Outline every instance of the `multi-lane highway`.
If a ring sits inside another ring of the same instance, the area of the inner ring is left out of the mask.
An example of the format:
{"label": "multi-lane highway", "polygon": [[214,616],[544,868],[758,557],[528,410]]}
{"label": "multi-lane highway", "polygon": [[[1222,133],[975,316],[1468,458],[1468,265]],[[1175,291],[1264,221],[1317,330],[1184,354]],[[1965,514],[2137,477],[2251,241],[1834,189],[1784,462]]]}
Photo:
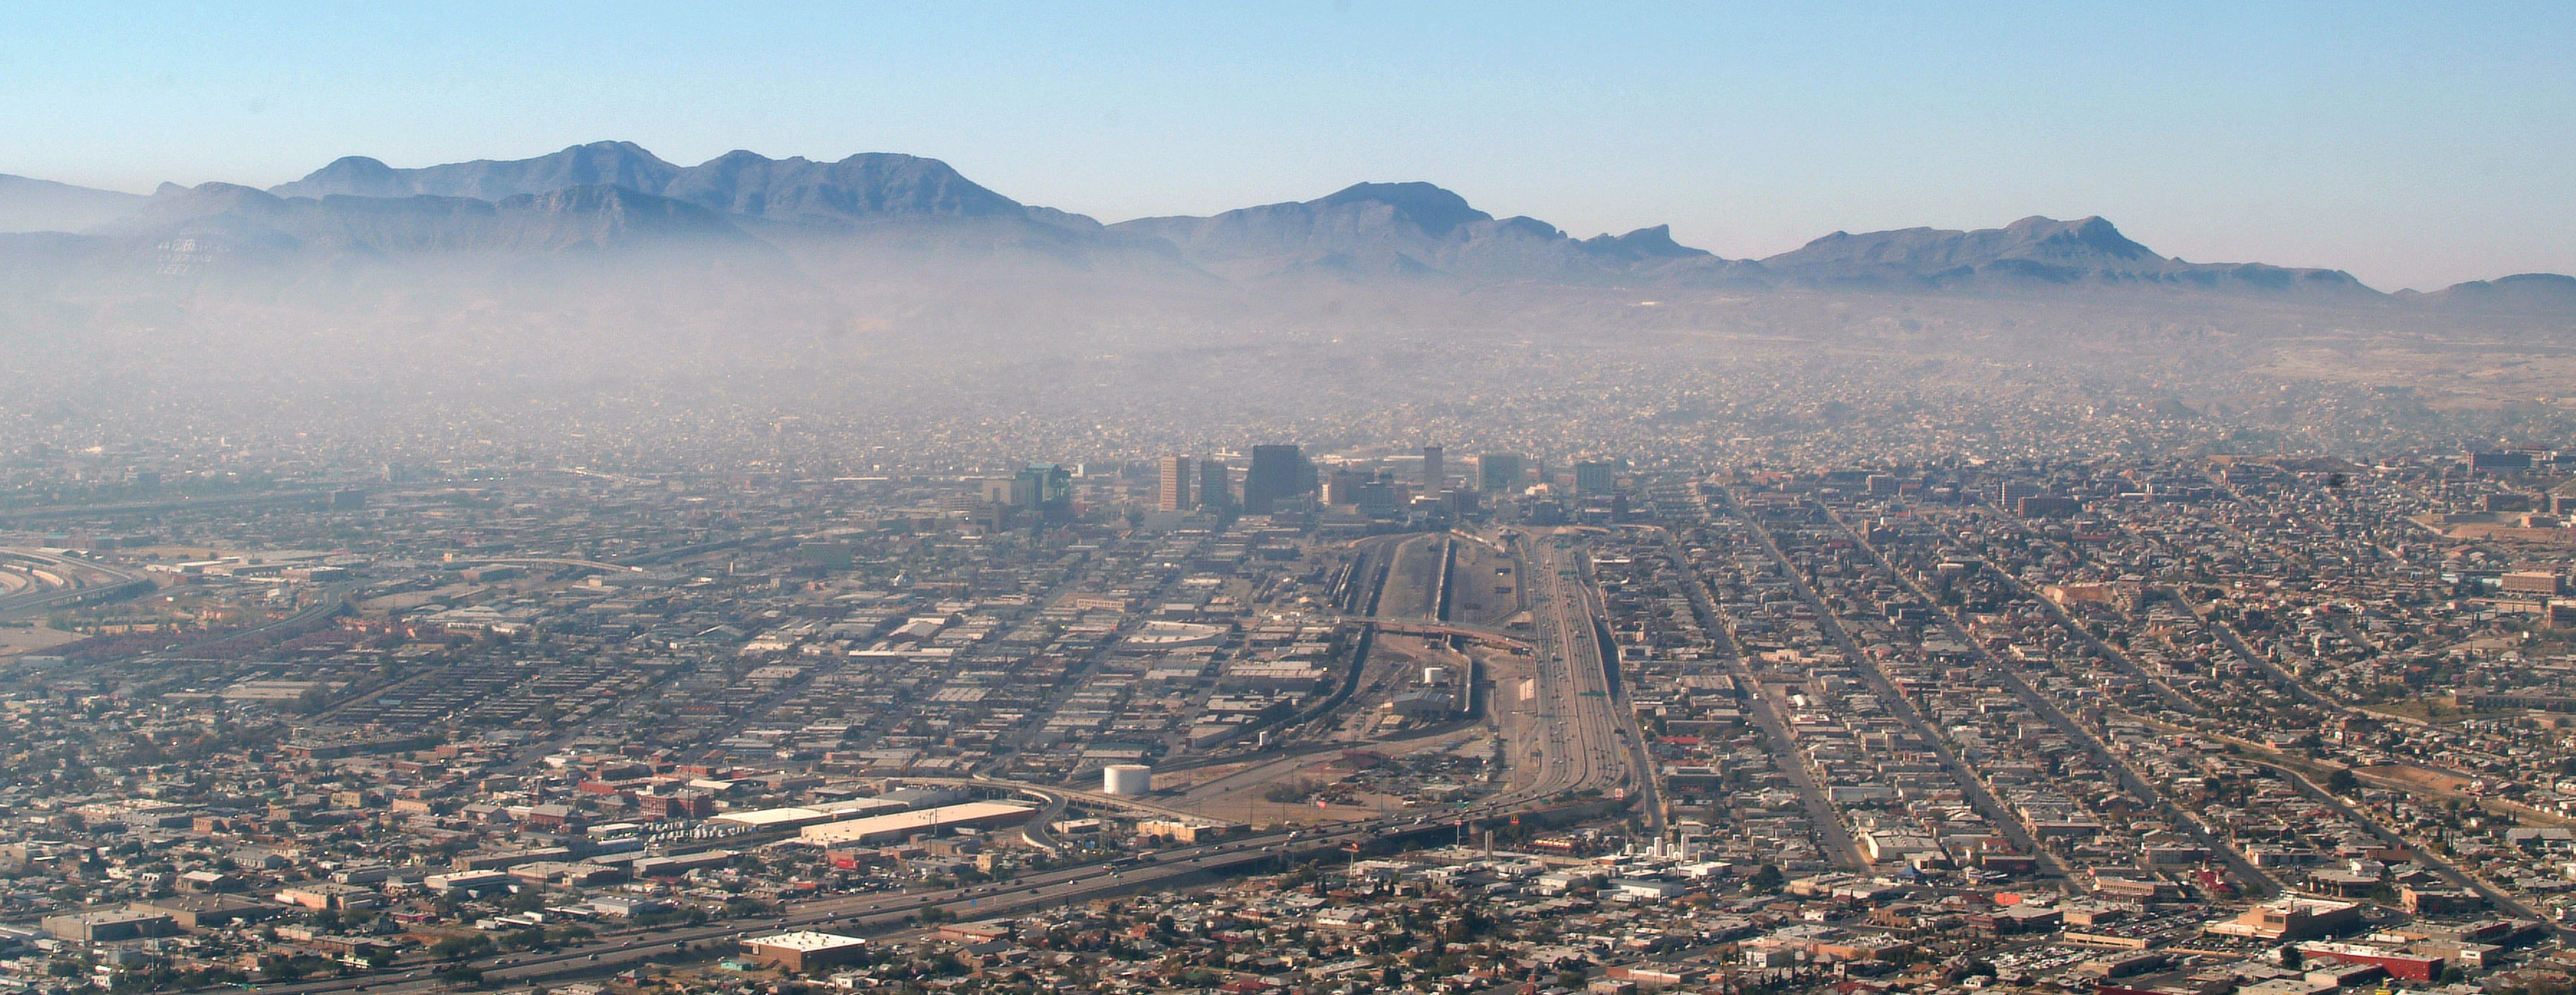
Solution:
{"label": "multi-lane highway", "polygon": [[[1007,883],[918,892],[853,895],[802,902],[781,915],[697,926],[679,926],[608,933],[581,947],[561,951],[496,955],[460,962],[484,972],[487,981],[520,983],[547,978],[612,972],[656,958],[683,957],[745,937],[786,930],[819,928],[858,932],[896,926],[934,906],[968,918],[1063,905],[1097,896],[1147,888],[1200,874],[1228,870],[1288,856],[1334,850],[1351,843],[1441,831],[1446,825],[1385,820],[1343,827],[1274,834],[1164,851],[1147,859],[1131,858],[1107,865],[1092,864],[1040,872]],[[364,990],[405,991],[436,988],[425,965],[402,972],[345,977],[304,983],[261,986],[259,990],[284,995]]]}
{"label": "multi-lane highway", "polygon": [[0,549],[0,571],[10,575],[13,582],[0,589],[0,619],[38,615],[62,606],[113,597],[150,583],[141,573],[123,567],[89,561],[42,550],[19,548]]}
{"label": "multi-lane highway", "polygon": [[[1349,848],[1449,832],[1453,820],[1498,818],[1547,799],[1531,789],[1501,793],[1474,807],[1438,819],[1393,817],[1343,825],[1274,833],[1166,850],[1152,855],[1041,871],[1004,883],[930,891],[842,896],[801,902],[779,915],[698,926],[677,926],[606,933],[586,945],[559,951],[490,956],[458,962],[482,971],[488,981],[510,983],[615,972],[654,959],[685,959],[749,936],[802,928],[862,932],[897,927],[935,907],[966,918],[993,916],[1180,883],[1194,876],[1229,871],[1279,860],[1342,852]],[[434,965],[415,965],[401,971],[259,987],[262,992],[290,995],[369,990],[391,992],[427,991],[440,985],[426,976]]]}
{"label": "multi-lane highway", "polygon": [[1534,779],[1519,784],[1535,798],[1592,787],[1640,793],[1652,829],[1660,833],[1660,811],[1653,798],[1650,779],[1635,774],[1647,770],[1641,748],[1619,712],[1620,697],[1604,664],[1596,623],[1601,614],[1590,585],[1584,582],[1578,556],[1552,538],[1542,536],[1519,539],[1524,584],[1533,584],[1535,699],[1541,730],[1538,742],[1515,748],[1514,760],[1538,764]]}
{"label": "multi-lane highway", "polygon": [[[1650,814],[1656,811],[1640,742],[1621,714],[1619,693],[1603,658],[1595,624],[1601,611],[1576,554],[1547,539],[1522,542],[1522,575],[1536,575],[1535,689],[1545,734],[1514,762],[1528,764],[1530,774],[1468,809],[1442,813],[1439,818],[1397,817],[1267,834],[1031,874],[1007,883],[932,891],[844,896],[800,902],[778,916],[698,926],[678,926],[607,933],[587,945],[561,951],[493,956],[463,962],[501,984],[610,973],[656,958],[688,957],[746,936],[807,927],[860,933],[897,926],[935,907],[969,918],[1065,904],[1094,897],[1179,883],[1193,876],[1447,831],[1454,822],[1517,815],[1593,788],[1637,794]],[[408,992],[436,987],[425,964],[399,972],[262,987],[280,995],[366,990]],[[1148,802],[1048,786],[978,779],[940,783],[1017,789],[1047,800],[1050,814],[1069,802],[1162,810]]]}

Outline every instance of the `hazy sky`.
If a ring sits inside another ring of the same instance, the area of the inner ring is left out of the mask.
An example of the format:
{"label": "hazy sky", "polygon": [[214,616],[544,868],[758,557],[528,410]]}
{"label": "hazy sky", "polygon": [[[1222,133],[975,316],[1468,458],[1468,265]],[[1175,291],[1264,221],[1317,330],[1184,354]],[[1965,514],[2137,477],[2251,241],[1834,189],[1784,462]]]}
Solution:
{"label": "hazy sky", "polygon": [[1113,4],[625,3],[542,7],[526,3],[17,3],[0,20],[0,171],[140,192],[164,180],[277,184],[353,152],[403,166],[540,154],[582,141],[628,138],[685,165],[740,147],[775,156],[897,151],[938,157],[1010,197],[1114,220],[1315,197],[1357,180],[1434,180],[1496,215],[1531,214],[1580,236],[1670,222],[1678,239],[1730,257],[1769,255],[1835,229],[1995,226],[2024,215],[2105,215],[2148,246],[2193,260],[2338,266],[2385,290],[2576,265],[2576,3],[2371,3],[1696,4],[1344,2]]}

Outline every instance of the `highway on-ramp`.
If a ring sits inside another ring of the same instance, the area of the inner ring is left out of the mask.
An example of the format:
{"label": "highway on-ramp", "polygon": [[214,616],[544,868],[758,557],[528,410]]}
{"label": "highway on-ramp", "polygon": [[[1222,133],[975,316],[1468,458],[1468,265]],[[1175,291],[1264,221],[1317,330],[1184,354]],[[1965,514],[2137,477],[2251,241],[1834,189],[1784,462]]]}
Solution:
{"label": "highway on-ramp", "polygon": [[120,566],[95,562],[47,550],[0,547],[0,567],[20,580],[0,596],[0,619],[39,615],[63,606],[114,597],[150,583],[142,573]]}

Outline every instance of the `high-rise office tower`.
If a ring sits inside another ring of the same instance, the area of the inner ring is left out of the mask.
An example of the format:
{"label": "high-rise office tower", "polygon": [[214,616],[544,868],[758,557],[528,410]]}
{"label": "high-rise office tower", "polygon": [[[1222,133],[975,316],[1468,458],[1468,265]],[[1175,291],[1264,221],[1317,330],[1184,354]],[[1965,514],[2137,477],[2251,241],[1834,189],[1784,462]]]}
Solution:
{"label": "high-rise office tower", "polygon": [[1186,510],[1195,506],[1191,501],[1192,479],[1197,470],[1197,462],[1186,456],[1166,456],[1160,460],[1157,510],[1167,512]]}
{"label": "high-rise office tower", "polygon": [[1487,492],[1517,490],[1523,478],[1523,460],[1517,455],[1497,453],[1485,453],[1478,458],[1478,474],[1480,489]]}
{"label": "high-rise office tower", "polygon": [[1026,505],[1052,516],[1060,516],[1070,511],[1073,489],[1070,471],[1055,464],[1032,464],[1016,475],[1016,487],[1025,489],[1016,491]]}
{"label": "high-rise office tower", "polygon": [[1313,489],[1311,473],[1298,446],[1291,444],[1254,446],[1243,490],[1243,507],[1248,512],[1261,515],[1270,512],[1278,501]]}
{"label": "high-rise office tower", "polygon": [[1198,506],[1211,509],[1223,509],[1231,506],[1233,497],[1228,465],[1221,459],[1208,459],[1199,464],[1199,480],[1197,492]]}
{"label": "high-rise office tower", "polygon": [[1375,480],[1373,475],[1345,467],[1334,471],[1325,482],[1322,499],[1327,505],[1356,504],[1359,487]]}
{"label": "high-rise office tower", "polygon": [[1421,482],[1423,493],[1436,495],[1444,488],[1445,468],[1442,446],[1435,444],[1427,444],[1421,448],[1422,466],[1422,475]]}
{"label": "high-rise office tower", "polygon": [[1580,461],[1574,465],[1575,490],[1577,494],[1589,496],[1609,493],[1615,489],[1614,480],[1619,464],[1608,461]]}

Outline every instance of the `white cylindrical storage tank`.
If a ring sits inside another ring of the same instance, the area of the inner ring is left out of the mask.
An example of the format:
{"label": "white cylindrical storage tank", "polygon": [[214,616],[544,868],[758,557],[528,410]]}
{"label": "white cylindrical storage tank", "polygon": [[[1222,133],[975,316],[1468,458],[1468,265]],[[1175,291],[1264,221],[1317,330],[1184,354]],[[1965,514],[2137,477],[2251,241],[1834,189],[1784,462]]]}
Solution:
{"label": "white cylindrical storage tank", "polygon": [[1447,684],[1449,677],[1449,669],[1444,666],[1427,666],[1422,669],[1421,678],[1422,684],[1435,686]]}
{"label": "white cylindrical storage tank", "polygon": [[1142,796],[1152,791],[1152,767],[1139,764],[1117,764],[1104,767],[1103,789],[1106,794],[1125,796]]}

